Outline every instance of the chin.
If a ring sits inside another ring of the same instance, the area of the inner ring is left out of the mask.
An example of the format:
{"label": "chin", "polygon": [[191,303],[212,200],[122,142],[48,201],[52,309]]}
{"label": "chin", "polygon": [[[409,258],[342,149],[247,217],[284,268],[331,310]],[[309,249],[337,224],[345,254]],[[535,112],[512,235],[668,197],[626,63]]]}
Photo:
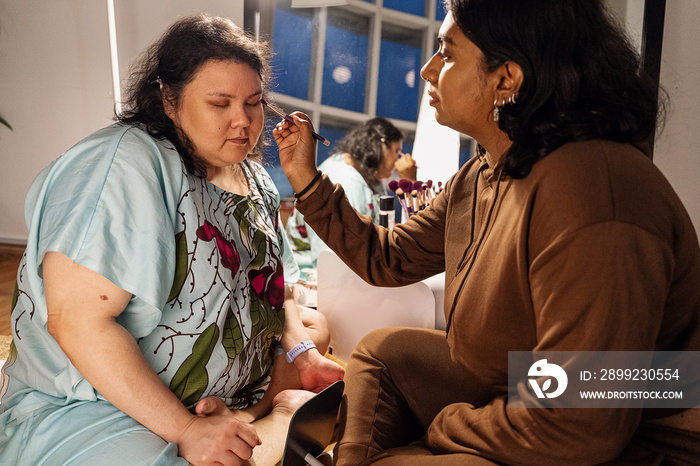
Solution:
{"label": "chin", "polygon": [[244,151],[237,151],[227,154],[226,159],[226,160],[231,163],[229,164],[232,165],[238,164],[244,161],[247,157],[250,151],[246,150]]}

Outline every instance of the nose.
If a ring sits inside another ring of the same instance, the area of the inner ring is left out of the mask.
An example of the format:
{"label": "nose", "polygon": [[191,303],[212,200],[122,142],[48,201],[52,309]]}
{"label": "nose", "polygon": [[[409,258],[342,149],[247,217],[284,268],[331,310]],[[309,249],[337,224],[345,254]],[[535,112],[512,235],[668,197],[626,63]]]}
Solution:
{"label": "nose", "polygon": [[245,105],[241,106],[232,106],[232,110],[230,116],[230,126],[233,128],[242,127],[244,128],[249,126],[251,122],[251,117],[248,113],[248,110]]}
{"label": "nose", "polygon": [[420,71],[420,75],[422,79],[428,82],[434,82],[434,77],[436,76],[435,63],[437,52],[424,64]]}

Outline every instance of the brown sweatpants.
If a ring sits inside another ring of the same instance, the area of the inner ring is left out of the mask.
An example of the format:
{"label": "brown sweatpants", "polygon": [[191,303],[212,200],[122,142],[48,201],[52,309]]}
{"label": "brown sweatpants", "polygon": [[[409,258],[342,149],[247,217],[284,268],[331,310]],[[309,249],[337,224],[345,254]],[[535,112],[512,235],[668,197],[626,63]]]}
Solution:
{"label": "brown sweatpants", "polygon": [[[479,456],[463,453],[434,455],[421,440],[435,416],[447,405],[458,402],[465,402],[477,407],[487,404],[495,395],[488,387],[480,386],[451,361],[448,345],[443,331],[409,328],[389,328],[371,332],[359,343],[349,361],[345,378],[346,386],[341,413],[338,441],[334,450],[334,460],[337,466],[461,466],[497,464]],[[643,423],[635,436],[620,456],[605,465],[685,465],[700,464],[700,434]]]}
{"label": "brown sweatpants", "polygon": [[340,438],[333,455],[338,466],[354,466],[372,464],[384,466],[397,465],[494,465],[486,459],[462,453],[434,456],[420,441],[433,419],[445,406],[457,402],[466,402],[476,406],[483,405],[493,398],[493,394],[485,387],[477,385],[451,361],[445,331],[411,328],[376,329],[359,343],[349,361],[345,378],[346,386],[340,424]]}

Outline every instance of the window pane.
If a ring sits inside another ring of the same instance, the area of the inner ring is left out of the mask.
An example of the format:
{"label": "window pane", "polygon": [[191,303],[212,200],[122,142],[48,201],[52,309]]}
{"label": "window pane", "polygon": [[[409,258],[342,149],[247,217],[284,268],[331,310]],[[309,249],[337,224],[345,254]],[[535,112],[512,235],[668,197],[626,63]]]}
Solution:
{"label": "window pane", "polygon": [[[303,99],[308,99],[311,56],[312,32],[313,21],[311,15],[313,9],[301,9],[287,10],[278,7],[275,11],[272,42],[274,53],[272,60],[273,77],[272,90],[278,92]],[[294,40],[290,40],[293,36]]]}
{"label": "window pane", "polygon": [[472,156],[471,151],[471,144],[463,138],[460,142],[459,165],[460,169]]}
{"label": "window pane", "polygon": [[425,16],[425,0],[384,0],[383,4],[384,7],[420,16]]}
{"label": "window pane", "polygon": [[437,0],[436,7],[436,20],[443,21],[445,18],[446,14],[444,4],[443,5],[443,0]]}
{"label": "window pane", "polygon": [[292,196],[294,192],[280,165],[278,148],[272,136],[272,131],[276,125],[281,119],[275,115],[267,115],[264,130],[264,136],[271,143],[265,147],[262,164],[272,179],[282,198]]}
{"label": "window pane", "polygon": [[321,123],[319,133],[325,138],[331,141],[331,146],[327,147],[322,144],[317,144],[317,165],[319,165],[334,153],[335,145],[348,133],[352,126],[353,125],[338,123],[326,120],[327,121]]}
{"label": "window pane", "polygon": [[379,65],[379,80],[377,100],[377,116],[400,119],[410,121],[417,121],[421,56],[420,33],[414,30],[401,29],[395,26],[385,24],[383,29]]}
{"label": "window pane", "polygon": [[338,9],[329,9],[324,58],[324,64],[322,90],[322,104],[359,112],[364,111],[365,87],[367,68],[369,21],[363,17],[345,12]]}

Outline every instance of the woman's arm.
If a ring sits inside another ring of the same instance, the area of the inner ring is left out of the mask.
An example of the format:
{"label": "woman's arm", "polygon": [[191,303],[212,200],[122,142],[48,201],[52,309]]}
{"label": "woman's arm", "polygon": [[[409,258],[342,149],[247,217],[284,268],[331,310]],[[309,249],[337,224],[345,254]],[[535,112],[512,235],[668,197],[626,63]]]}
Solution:
{"label": "woman's arm", "polygon": [[[430,207],[403,224],[399,224],[391,231],[373,225],[370,219],[358,215],[348,201],[342,188],[331,183],[327,177],[323,177],[310,186],[297,201],[296,207],[303,214],[307,224],[312,226],[316,234],[354,271],[369,283],[378,286],[397,286],[410,284],[444,271],[444,237],[447,202],[444,194],[439,196]],[[292,114],[295,124],[283,122],[272,132],[279,150],[281,165],[293,188],[298,192],[304,189],[313,179],[316,174],[314,144],[311,134],[311,124],[303,113],[296,112]]]}
{"label": "woman's arm", "polygon": [[314,392],[318,392],[336,381],[344,379],[344,369],[336,363],[323,356],[319,349],[325,353],[328,342],[323,334],[324,342],[319,341],[319,335],[311,335],[310,329],[306,327],[299,309],[290,293],[287,293],[285,301],[285,325],[281,343],[286,353],[300,342],[310,340],[314,341],[318,349],[313,348],[300,354],[295,358],[293,363],[303,388]]}
{"label": "woman's arm", "polygon": [[238,464],[251,456],[253,447],[260,442],[253,427],[228,416],[198,417],[192,415],[162,381],[144,358],[135,340],[116,320],[131,299],[131,294],[121,289],[102,276],[72,261],[69,257],[57,252],[48,252],[43,258],[43,273],[48,314],[48,330],[73,364],[95,389],[114,405],[168,442],[177,442],[182,456],[197,465],[201,458],[212,458],[224,464]]}

